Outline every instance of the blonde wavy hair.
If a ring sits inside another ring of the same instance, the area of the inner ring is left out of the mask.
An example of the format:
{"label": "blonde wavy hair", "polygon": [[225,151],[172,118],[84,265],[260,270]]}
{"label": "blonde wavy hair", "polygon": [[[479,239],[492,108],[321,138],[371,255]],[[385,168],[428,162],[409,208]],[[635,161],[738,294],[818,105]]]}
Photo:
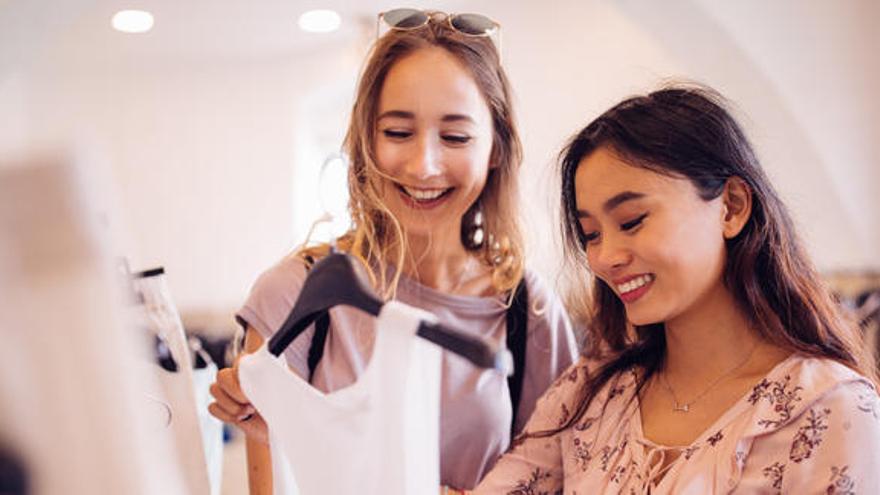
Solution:
{"label": "blonde wavy hair", "polygon": [[[476,254],[491,269],[493,286],[501,293],[512,290],[522,278],[524,269],[522,236],[519,227],[517,175],[522,161],[522,149],[513,114],[511,90],[495,46],[490,38],[464,35],[450,28],[447,23],[432,19],[423,27],[410,30],[391,30],[375,42],[370,52],[360,78],[343,147],[349,159],[348,182],[350,197],[348,206],[352,222],[352,228],[336,241],[337,248],[353,255],[363,262],[375,286],[386,299],[394,297],[402,269],[409,255],[406,237],[400,224],[382,200],[382,181],[385,176],[377,167],[374,147],[380,94],[386,77],[395,63],[421,49],[435,47],[443,48],[470,72],[482,94],[491,114],[493,127],[493,143],[490,155],[490,168],[485,186],[476,202],[482,209],[486,241]],[[317,258],[327,253],[329,246],[325,244],[302,249],[295,254]]]}

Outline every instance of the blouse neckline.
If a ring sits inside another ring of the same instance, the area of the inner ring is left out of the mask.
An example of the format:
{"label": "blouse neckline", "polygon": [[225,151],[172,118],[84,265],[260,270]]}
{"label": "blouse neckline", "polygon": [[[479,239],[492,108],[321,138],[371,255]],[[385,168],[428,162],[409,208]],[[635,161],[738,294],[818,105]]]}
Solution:
{"label": "blouse neckline", "polygon": [[748,398],[753,394],[754,387],[764,380],[771,380],[784,372],[798,356],[794,352],[773,367],[751,387],[729,408],[697,436],[694,442],[685,446],[659,444],[645,437],[642,423],[641,406],[639,396],[635,396],[632,402],[635,409],[632,413],[631,422],[632,437],[645,446],[652,449],[684,451],[698,447],[708,442],[729,424],[742,414],[750,406]]}

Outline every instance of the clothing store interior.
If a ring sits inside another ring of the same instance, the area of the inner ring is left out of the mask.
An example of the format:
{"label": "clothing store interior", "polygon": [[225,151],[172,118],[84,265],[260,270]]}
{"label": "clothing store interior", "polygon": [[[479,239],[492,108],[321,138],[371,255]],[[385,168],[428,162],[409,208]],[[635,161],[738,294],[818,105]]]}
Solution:
{"label": "clothing store interior", "polygon": [[[571,136],[623,99],[673,85],[697,85],[721,95],[789,213],[805,252],[835,304],[875,359],[880,353],[880,81],[880,4],[872,1],[560,0],[411,1],[285,0],[0,0],[0,321],[0,494],[169,494],[361,493],[461,493],[472,490],[510,447],[545,389],[594,344],[570,287],[592,287],[593,276],[573,277],[562,225],[560,160]],[[511,168],[484,160],[477,178],[438,157],[471,152],[466,138],[443,135],[418,149],[431,184],[389,179],[397,169],[381,168],[423,131],[382,128],[382,122],[417,122],[438,107],[430,91],[412,90],[456,76],[465,111],[437,120],[498,130],[476,71],[438,47],[417,49],[368,81],[378,41],[391,36],[414,36],[430,27],[493,51],[522,150],[513,197],[515,220],[472,208],[479,189]],[[674,373],[666,384],[675,415],[700,409],[754,356],[731,348],[730,365],[676,398]],[[503,388],[485,428],[455,424],[451,387],[454,380],[469,381],[466,400]],[[459,208],[455,229],[436,229],[436,240],[404,211],[399,222],[386,220],[407,205],[430,224],[443,208]],[[552,348],[542,369],[535,344],[511,345],[519,309],[528,317],[528,339],[544,331]],[[498,319],[499,339],[468,331],[466,312],[487,309]],[[411,106],[381,114],[377,130],[357,128],[357,115],[402,100]],[[366,206],[380,179],[398,186],[385,207]],[[494,227],[516,221],[521,239],[513,251]],[[515,280],[494,294],[495,274],[516,273]],[[374,352],[348,360],[347,348],[365,343]],[[640,289],[621,285],[628,312]],[[375,136],[376,150],[356,148],[362,135]],[[500,434],[483,452],[481,430]],[[413,71],[438,71],[436,76],[413,80]],[[529,291],[520,308],[516,296],[528,280]],[[519,271],[498,268],[514,258]],[[627,284],[654,284],[654,275]],[[652,493],[674,493],[655,483]]]}

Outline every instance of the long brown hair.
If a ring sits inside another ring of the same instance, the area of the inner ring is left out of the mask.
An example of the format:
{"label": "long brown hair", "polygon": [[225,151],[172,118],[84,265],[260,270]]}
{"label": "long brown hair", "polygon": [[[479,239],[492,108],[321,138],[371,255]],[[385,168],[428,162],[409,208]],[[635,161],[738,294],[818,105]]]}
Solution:
{"label": "long brown hair", "polygon": [[[490,38],[468,36],[451,29],[447,23],[433,16],[424,27],[408,30],[392,30],[377,40],[372,48],[361,75],[344,144],[349,160],[349,209],[353,224],[351,230],[337,241],[341,248],[360,258],[371,271],[376,285],[388,297],[392,297],[407,254],[406,238],[399,223],[381,199],[382,175],[376,164],[374,148],[379,99],[385,79],[395,63],[421,49],[435,47],[443,48],[471,73],[489,108],[493,126],[493,142],[490,158],[491,168],[484,188],[472,208],[479,205],[482,209],[487,242],[483,243],[481,258],[492,267],[493,286],[501,293],[516,286],[523,274],[523,250],[517,210],[518,187],[517,176],[522,159],[521,145],[513,114],[511,90],[497,51]],[[391,280],[387,279],[389,263],[397,268]]]}
{"label": "long brown hair", "polygon": [[[722,96],[705,87],[679,85],[621,101],[575,135],[560,154],[563,230],[568,265],[586,278],[585,239],[577,216],[574,176],[581,161],[599,148],[610,149],[630,165],[690,180],[705,201],[718,197],[731,177],[740,177],[752,191],[753,207],[750,218],[738,236],[726,241],[727,257],[723,281],[762,338],[795,354],[833,359],[878,382],[871,355],[865,351],[858,328],[844,316],[822,282],[801,244],[788,211],[770,183],[741,127],[726,109]],[[665,325],[661,322],[628,329],[624,305],[606,283],[594,276],[590,295],[583,290],[571,297],[585,318],[589,336],[586,350],[592,357],[607,360],[581,389],[574,415],[560,430],[575,424],[586,412],[591,402],[609,380],[626,369],[638,366],[643,373],[639,388],[662,367],[666,349]]]}

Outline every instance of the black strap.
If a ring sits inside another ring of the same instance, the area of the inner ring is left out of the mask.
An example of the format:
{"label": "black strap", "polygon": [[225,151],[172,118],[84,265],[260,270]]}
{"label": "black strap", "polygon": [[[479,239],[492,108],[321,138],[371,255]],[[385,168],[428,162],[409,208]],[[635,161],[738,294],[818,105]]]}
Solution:
{"label": "black strap", "polygon": [[323,355],[325,345],[328,333],[330,322],[329,312],[324,312],[315,320],[315,332],[311,341],[307,359],[309,374],[308,381],[311,383],[315,371]]}
{"label": "black strap", "polygon": [[[307,360],[308,370],[309,374],[307,379],[311,383],[318,364],[322,358],[330,324],[329,312],[325,311],[317,317],[314,324],[315,330],[313,337],[310,343]],[[308,270],[313,266],[315,261],[313,257],[305,255],[306,269]]]}
{"label": "black strap", "polygon": [[523,386],[527,344],[528,314],[528,291],[524,278],[516,287],[511,306],[507,309],[506,322],[507,329],[506,338],[507,348],[512,354],[514,365],[513,374],[508,377],[508,383],[512,407],[511,438],[515,437],[517,419]]}

